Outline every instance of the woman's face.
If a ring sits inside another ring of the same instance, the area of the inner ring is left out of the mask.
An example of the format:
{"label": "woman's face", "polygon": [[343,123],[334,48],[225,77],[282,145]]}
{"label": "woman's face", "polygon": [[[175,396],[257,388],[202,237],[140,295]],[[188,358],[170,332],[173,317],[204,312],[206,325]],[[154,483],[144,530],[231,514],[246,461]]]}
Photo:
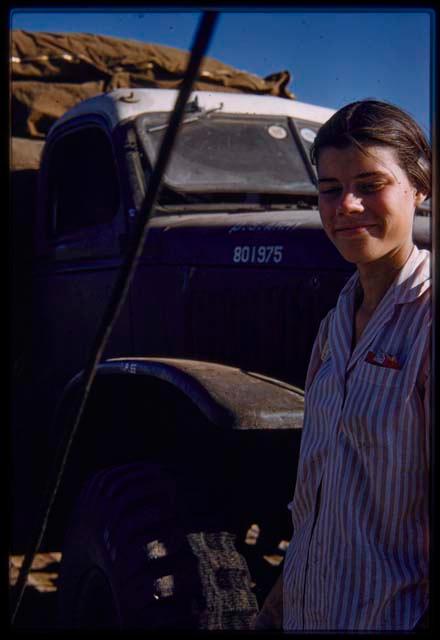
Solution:
{"label": "woman's face", "polygon": [[410,182],[406,173],[399,165],[393,148],[381,146],[366,146],[367,155],[354,146],[341,149],[331,147],[320,150],[318,162],[319,204],[320,213],[325,231],[345,259],[358,265],[389,258],[396,262],[401,255],[405,261],[412,246],[412,228],[415,209],[425,198]]}

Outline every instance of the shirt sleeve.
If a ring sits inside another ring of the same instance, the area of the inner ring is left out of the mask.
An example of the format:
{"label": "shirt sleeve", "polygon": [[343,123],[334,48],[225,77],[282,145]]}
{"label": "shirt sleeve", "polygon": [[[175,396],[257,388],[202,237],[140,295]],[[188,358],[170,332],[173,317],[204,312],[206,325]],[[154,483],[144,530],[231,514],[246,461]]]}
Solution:
{"label": "shirt sleeve", "polygon": [[[324,318],[321,322],[313,345],[306,378],[305,387],[305,407],[307,403],[307,392],[316,374],[319,369],[324,358],[325,352],[328,348],[328,335],[330,322],[334,312],[333,308]],[[293,499],[287,505],[288,510],[292,511]]]}
{"label": "shirt sleeve", "polygon": [[[328,348],[328,336],[331,319],[334,313],[334,308],[323,319],[320,324],[317,336],[314,342],[307,372],[305,386],[305,392],[306,394],[316,374],[320,367],[326,351]],[[304,399],[307,403],[307,394]]]}
{"label": "shirt sleeve", "polygon": [[430,466],[431,434],[431,386],[432,382],[431,371],[431,322],[427,323],[425,331],[426,335],[422,359],[417,380],[417,387],[419,391],[423,405],[424,430],[425,444],[425,455],[428,466]]}
{"label": "shirt sleeve", "polygon": [[425,422],[426,444],[426,453],[429,466],[430,466],[430,453],[431,445],[430,447],[431,433],[431,372],[430,368],[427,372],[424,388],[424,404]]}
{"label": "shirt sleeve", "polygon": [[421,372],[421,384],[423,391],[423,406],[425,425],[425,450],[428,467],[431,467],[430,461],[431,441],[431,386],[432,381],[431,374],[431,323],[429,323],[429,333],[426,342],[426,346],[422,363]]}

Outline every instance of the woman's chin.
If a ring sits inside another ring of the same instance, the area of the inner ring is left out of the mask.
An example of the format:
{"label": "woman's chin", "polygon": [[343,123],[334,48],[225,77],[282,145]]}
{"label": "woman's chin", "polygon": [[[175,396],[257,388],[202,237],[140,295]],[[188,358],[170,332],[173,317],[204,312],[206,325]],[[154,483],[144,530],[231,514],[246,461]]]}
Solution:
{"label": "woman's chin", "polygon": [[338,248],[341,254],[344,259],[349,262],[357,265],[369,263],[379,259],[382,256],[372,251],[355,249],[346,249],[342,250],[339,246]]}
{"label": "woman's chin", "polygon": [[367,248],[362,246],[363,243],[355,242],[341,242],[340,240],[333,243],[343,258],[348,262],[356,264],[362,261],[368,260],[371,256],[369,251],[365,249]]}
{"label": "woman's chin", "polygon": [[344,238],[340,236],[331,238],[335,246],[345,260],[354,264],[362,264],[371,262],[381,258],[385,252],[385,248],[381,242],[377,243],[373,237],[366,237],[366,233],[361,235]]}

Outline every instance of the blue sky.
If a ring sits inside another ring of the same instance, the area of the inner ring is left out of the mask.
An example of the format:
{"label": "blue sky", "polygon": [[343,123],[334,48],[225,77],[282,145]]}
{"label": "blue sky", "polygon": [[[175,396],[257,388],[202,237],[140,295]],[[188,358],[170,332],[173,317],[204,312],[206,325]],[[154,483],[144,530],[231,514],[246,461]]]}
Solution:
{"label": "blue sky", "polygon": [[[347,9],[330,12],[326,9],[313,11],[288,9],[233,10],[229,7],[221,13],[208,55],[241,69],[263,76],[286,69],[290,71],[292,78],[289,87],[298,100],[335,108],[357,99],[372,97],[393,102],[413,115],[428,134],[430,126],[431,90],[433,74],[431,68],[431,23],[435,17],[428,11],[419,9],[358,11]],[[170,10],[113,7],[109,9],[47,10],[27,9],[11,13],[11,27],[36,31],[87,32],[158,43],[185,49],[190,47],[200,15],[199,11],[179,9]]]}

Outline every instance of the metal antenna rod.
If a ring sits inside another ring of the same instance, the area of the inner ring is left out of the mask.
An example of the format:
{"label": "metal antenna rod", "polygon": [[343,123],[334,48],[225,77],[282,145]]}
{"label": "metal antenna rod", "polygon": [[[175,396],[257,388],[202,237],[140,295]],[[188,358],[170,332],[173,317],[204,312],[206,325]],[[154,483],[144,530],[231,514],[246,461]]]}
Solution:
{"label": "metal antenna rod", "polygon": [[181,122],[185,112],[185,108],[213,33],[218,16],[217,11],[204,11],[195,36],[187,69],[163,139],[140,216],[138,229],[126,260],[123,264],[106,309],[88,362],[83,372],[80,398],[77,411],[65,435],[65,440],[53,468],[53,474],[48,491],[41,508],[42,520],[38,517],[36,528],[23,561],[14,591],[15,601],[12,616],[12,625],[15,620],[21,603],[29,572],[35,555],[39,549],[45,533],[50,513],[60,486],[71,448],[83,414],[97,368],[110,336],[124,304],[144,246],[148,228],[148,224],[155,206],[161,185],[163,176],[168,164]]}

